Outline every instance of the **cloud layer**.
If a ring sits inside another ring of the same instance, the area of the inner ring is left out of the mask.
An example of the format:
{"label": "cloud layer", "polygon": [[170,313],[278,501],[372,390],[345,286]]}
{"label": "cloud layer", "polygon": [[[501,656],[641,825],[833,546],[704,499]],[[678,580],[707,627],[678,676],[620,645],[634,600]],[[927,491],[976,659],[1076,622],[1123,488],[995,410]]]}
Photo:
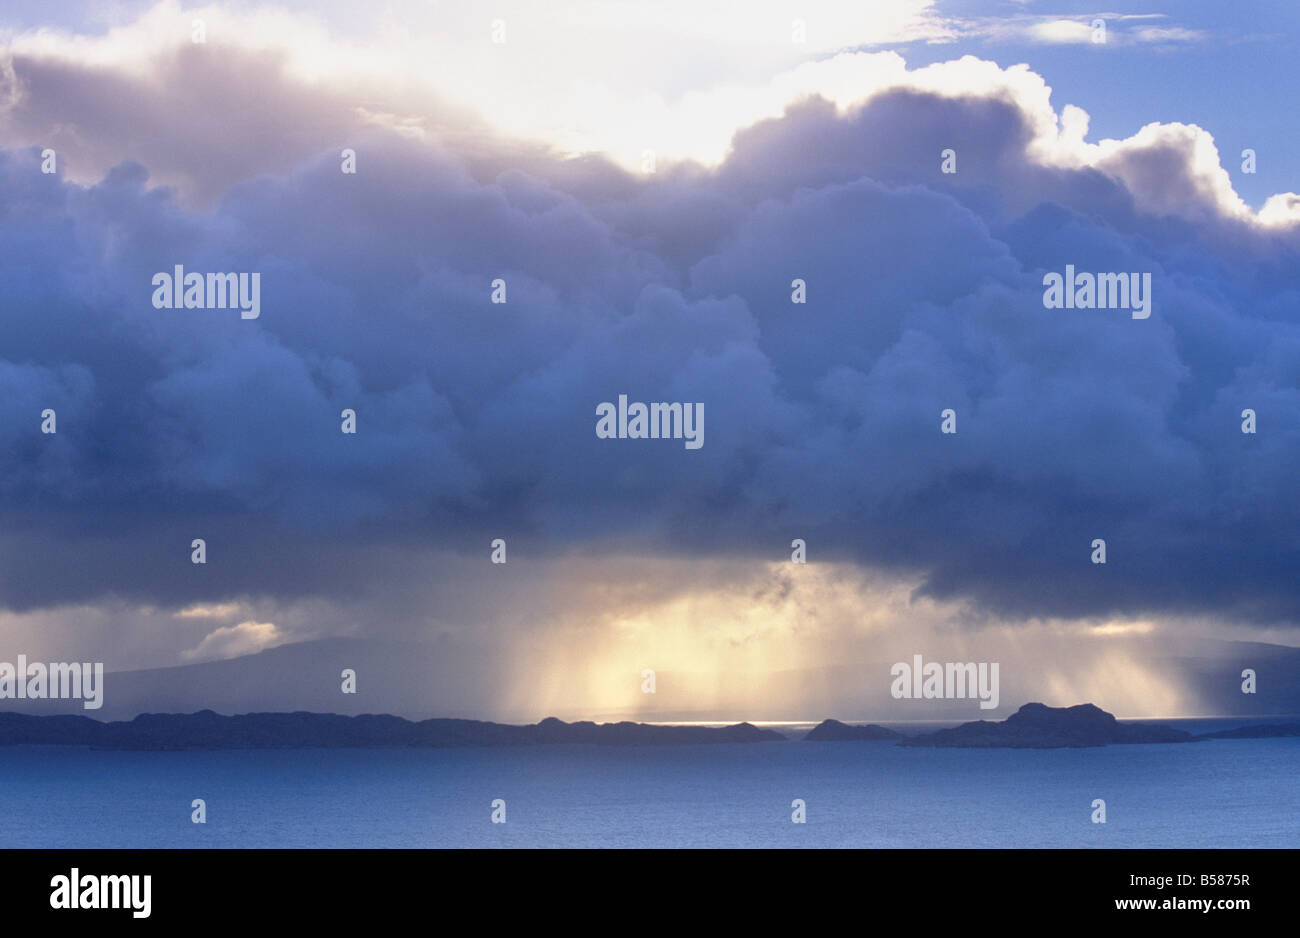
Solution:
{"label": "cloud layer", "polygon": [[[584,562],[612,551],[673,559],[781,560],[800,536],[811,555],[916,584],[917,596],[966,604],[973,619],[1207,614],[1227,623],[1290,624],[1298,614],[1295,471],[1300,450],[1300,333],[1296,312],[1300,230],[1287,193],[1256,215],[1238,200],[1209,134],[1191,125],[1150,125],[1127,140],[1086,143],[1087,114],[1055,111],[1038,75],[968,58],[911,72],[896,53],[837,55],[772,83],[789,106],[740,130],[717,166],[663,159],[654,174],[632,174],[611,159],[508,138],[426,89],[315,84],[286,66],[287,52],[181,42],[133,67],[18,42],[7,57],[0,168],[0,401],[0,603],[16,612],[116,599],[165,609],[241,599],[345,604],[375,630],[410,613],[395,596],[417,580],[441,591],[489,589],[488,541],[506,537],[512,556]],[[623,393],[634,400],[703,401],[707,444],[696,453],[669,442],[597,440],[594,407]],[[1117,310],[1045,310],[1041,277],[1070,263],[1080,270],[1152,272],[1155,312],[1140,322]],[[154,310],[150,277],[178,263],[196,271],[260,271],[262,318],[244,322],[231,310]],[[280,633],[260,616],[180,643],[198,657]],[[191,538],[208,540],[209,564],[189,564]],[[43,146],[60,152],[60,174],[40,173]],[[1107,539],[1108,565],[1089,563],[1091,540]],[[357,174],[340,173],[341,148],[357,150]],[[340,434],[342,409],[356,409],[359,433]],[[44,408],[57,410],[58,434],[38,432]],[[1240,433],[1242,409],[1258,412],[1259,433]],[[957,411],[958,433],[938,432],[943,409]],[[807,304],[791,303],[792,280],[807,282]],[[507,282],[508,303],[489,302],[495,279]],[[957,174],[941,173],[943,150],[956,151]]]}

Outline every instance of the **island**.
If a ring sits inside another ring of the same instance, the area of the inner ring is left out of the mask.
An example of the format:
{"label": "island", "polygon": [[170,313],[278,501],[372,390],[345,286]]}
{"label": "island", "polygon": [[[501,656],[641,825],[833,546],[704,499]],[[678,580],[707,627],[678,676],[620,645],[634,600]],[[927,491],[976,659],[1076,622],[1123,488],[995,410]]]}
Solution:
{"label": "island", "polygon": [[857,725],[849,725],[834,719],[826,719],[810,731],[803,737],[803,741],[865,741],[898,740],[904,737],[901,733],[875,724]]}
{"label": "island", "polygon": [[[392,715],[343,715],[302,711],[229,715],[206,710],[188,714],[141,714],[128,721],[104,722],[78,715],[35,715],[0,711],[0,745],[72,745],[104,750],[285,749],[297,748],[428,748],[554,745],[653,746],[787,741],[783,734],[744,722],[726,726],[660,725],[631,722],[601,723],[582,721],[567,723],[551,716],[534,724],[517,725],[467,719],[439,718],[415,721]],[[854,742],[889,741],[905,747],[1046,749],[1300,736],[1300,723],[1265,723],[1196,735],[1161,724],[1119,722],[1114,716],[1090,703],[1060,708],[1029,702],[1002,722],[976,721],[917,735],[907,735],[876,724],[852,725],[826,718],[802,737],[809,742]]]}
{"label": "island", "polygon": [[423,748],[562,744],[627,745],[655,745],[774,742],[787,740],[782,734],[745,723],[718,727],[656,725],[628,722],[599,724],[588,721],[568,723],[550,717],[536,724],[514,725],[464,719],[432,719],[416,722],[392,715],[348,716],[305,712],[223,715],[207,710],[189,714],[142,714],[129,721],[102,722],[81,716],[38,716],[0,712],[0,745],[79,745],[97,749],[136,750],[330,748],[418,747]]}
{"label": "island", "polygon": [[1095,747],[1113,744],[1169,743],[1188,742],[1198,738],[1189,733],[1159,724],[1122,724],[1111,714],[1089,703],[1062,708],[1049,707],[1041,703],[1028,703],[1002,722],[976,721],[901,740],[899,745],[914,747],[1000,748],[1030,748],[1034,749]]}

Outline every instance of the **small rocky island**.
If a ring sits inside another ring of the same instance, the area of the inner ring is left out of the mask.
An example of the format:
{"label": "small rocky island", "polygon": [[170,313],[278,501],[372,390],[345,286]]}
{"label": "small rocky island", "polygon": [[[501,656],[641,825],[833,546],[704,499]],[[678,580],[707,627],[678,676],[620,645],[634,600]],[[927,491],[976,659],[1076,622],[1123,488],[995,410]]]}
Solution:
{"label": "small rocky island", "polygon": [[976,721],[911,737],[875,724],[849,725],[833,719],[825,720],[803,737],[805,741],[872,741],[895,740],[899,746],[955,748],[1031,748],[1036,749],[1097,747],[1115,744],[1172,743],[1217,739],[1248,739],[1294,737],[1300,736],[1300,723],[1277,723],[1253,724],[1227,730],[1195,734],[1160,724],[1121,723],[1111,714],[1089,703],[1058,709],[1040,703],[1028,703],[1002,722]]}
{"label": "small rocky island", "polygon": [[1198,738],[1187,732],[1158,724],[1122,724],[1111,714],[1089,703],[1063,708],[1053,708],[1040,703],[1027,703],[1003,722],[976,721],[902,740],[899,745],[917,747],[1001,748],[1076,748],[1123,744],[1188,742]]}
{"label": "small rocky island", "polygon": [[875,724],[857,725],[849,725],[834,719],[827,719],[803,736],[804,741],[851,741],[874,740],[901,740],[904,734]]}

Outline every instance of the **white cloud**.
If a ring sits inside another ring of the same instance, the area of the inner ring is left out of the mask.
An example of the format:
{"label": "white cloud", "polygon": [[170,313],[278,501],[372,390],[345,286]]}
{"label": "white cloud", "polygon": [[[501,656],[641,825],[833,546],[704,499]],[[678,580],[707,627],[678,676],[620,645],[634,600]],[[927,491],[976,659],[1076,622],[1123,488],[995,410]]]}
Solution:
{"label": "white cloud", "polygon": [[207,634],[196,647],[181,653],[181,659],[188,663],[203,661],[228,659],[258,652],[287,642],[291,639],[274,624],[246,621],[233,626],[222,626]]}
{"label": "white cloud", "polygon": [[[143,162],[157,180],[210,200],[231,183],[259,173],[275,173],[378,125],[433,143],[472,141],[492,132],[540,142],[567,153],[602,152],[635,172],[649,149],[662,165],[684,158],[715,166],[725,158],[734,134],[810,95],[820,95],[844,110],[899,87],[946,95],[1014,100],[1034,130],[1029,155],[1047,166],[1100,169],[1128,182],[1145,210],[1194,218],[1210,213],[1271,226],[1294,222],[1292,194],[1276,195],[1257,216],[1237,196],[1208,133],[1190,124],[1148,125],[1128,139],[1085,143],[1088,115],[1068,104],[1058,117],[1046,81],[1023,64],[1005,68],[970,56],[909,71],[903,56],[891,51],[826,53],[837,48],[952,35],[951,24],[938,21],[929,0],[916,0],[863,14],[820,3],[798,8],[809,29],[806,46],[790,41],[787,7],[767,3],[736,17],[728,5],[671,3],[649,20],[638,4],[580,4],[543,16],[528,5],[506,3],[496,14],[506,21],[506,43],[493,46],[487,21],[461,15],[438,18],[427,31],[414,21],[385,20],[375,41],[342,41],[317,19],[278,11],[231,12],[216,6],[185,10],[166,0],[130,24],[94,38],[44,30],[15,35],[0,52],[0,72],[15,70],[5,87],[13,101],[0,111],[0,145],[54,145],[66,155],[65,172],[89,182],[125,158]],[[1091,34],[1090,18],[1019,18],[997,25],[1003,36],[1027,30],[1052,41],[1082,41]],[[1170,161],[1183,163],[1188,184],[1172,196],[1170,186],[1143,187],[1142,178],[1169,170]],[[238,126],[202,109],[213,83],[222,83],[224,106],[243,115]],[[1177,28],[1146,25],[1126,36],[1162,41],[1193,38]],[[196,17],[208,26],[208,53],[195,53],[189,36]],[[116,96],[95,95],[109,74],[136,81]],[[1110,17],[1146,23],[1153,16]]]}
{"label": "white cloud", "polygon": [[227,618],[237,614],[243,608],[237,603],[216,603],[214,604],[194,604],[178,611],[174,615],[179,618],[186,619],[197,618],[201,619],[212,618]]}
{"label": "white cloud", "polygon": [[1093,29],[1087,22],[1075,20],[1057,19],[1029,24],[1024,27],[1022,34],[1024,38],[1040,42],[1056,44],[1087,43],[1092,41]]}
{"label": "white cloud", "polygon": [[[1164,14],[1129,14],[1099,13],[1073,17],[1020,15],[1012,17],[977,19],[964,22],[958,27],[962,35],[980,37],[994,41],[1054,45],[1095,45],[1100,48],[1155,44],[1195,43],[1204,41],[1208,35],[1203,31],[1176,26],[1136,25],[1144,21],[1165,19]],[[1095,41],[1094,23],[1100,19],[1105,25],[1104,43]]]}

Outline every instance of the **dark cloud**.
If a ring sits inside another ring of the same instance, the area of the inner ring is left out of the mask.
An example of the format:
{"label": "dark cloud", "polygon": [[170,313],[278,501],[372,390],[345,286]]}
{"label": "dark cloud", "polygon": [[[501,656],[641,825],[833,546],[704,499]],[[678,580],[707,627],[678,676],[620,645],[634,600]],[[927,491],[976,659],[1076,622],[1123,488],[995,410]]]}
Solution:
{"label": "dark cloud", "polygon": [[[372,128],[362,133],[334,101],[291,102],[268,58],[256,79],[267,106],[236,126],[207,111],[201,127],[147,96],[171,83],[238,70],[201,56],[128,87],[111,84],[72,121],[78,139],[113,141],[114,114],[153,113],[141,127],[161,141],[87,188],[41,174],[31,148],[0,153],[0,285],[7,307],[0,324],[0,603],[17,610],[116,595],[164,605],[248,595],[284,600],[400,591],[429,551],[485,556],[491,536],[537,556],[634,547],[658,554],[779,557],[792,537],[806,537],[820,556],[923,576],[923,593],[1014,616],[1192,611],[1273,623],[1299,613],[1294,472],[1300,450],[1300,333],[1296,318],[1297,234],[1225,216],[1176,142],[1114,158],[1112,170],[1043,168],[1027,157],[1028,120],[1012,100],[892,92],[844,115],[816,99],[738,135],[731,158],[714,171],[683,164],[637,179],[598,159],[571,161],[476,135],[436,134],[430,144]],[[623,392],[633,400],[703,401],[705,446],[595,438],[595,406]],[[1151,271],[1155,311],[1143,322],[1120,310],[1045,310],[1041,276],[1069,264],[1083,271]],[[196,271],[260,271],[262,317],[250,322],[230,310],[154,310],[150,277],[177,264]],[[155,167],[172,176],[212,163],[199,188],[219,202],[192,209],[147,179]],[[76,96],[45,75],[21,121]],[[359,174],[340,174],[334,137],[357,139]],[[199,572],[187,561],[190,538],[208,536],[213,562]],[[58,436],[38,433],[44,407],[59,411]],[[958,175],[938,172],[942,148],[958,150]],[[940,410],[957,410],[958,435],[939,434]],[[339,433],[341,409],[357,409],[359,434]],[[1241,409],[1259,412],[1258,435],[1239,432]],[[1108,565],[1089,563],[1090,542],[1108,540]],[[489,303],[494,278],[507,281],[508,304]],[[807,305],[790,303],[792,279],[807,281]]]}

